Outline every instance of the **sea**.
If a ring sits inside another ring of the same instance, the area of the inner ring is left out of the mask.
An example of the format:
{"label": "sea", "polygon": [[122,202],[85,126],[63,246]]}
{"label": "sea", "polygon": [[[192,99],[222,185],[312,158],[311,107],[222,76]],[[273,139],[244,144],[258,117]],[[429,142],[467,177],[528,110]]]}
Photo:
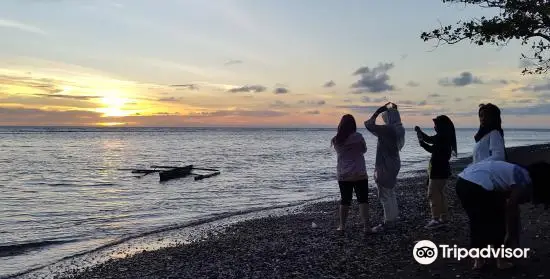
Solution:
{"label": "sea", "polygon": [[[49,266],[63,260],[158,231],[182,228],[196,220],[215,220],[248,211],[260,211],[325,198],[337,198],[339,194],[335,175],[336,155],[329,142],[335,134],[335,129],[191,128],[73,128],[47,127],[0,127],[0,246],[0,279]],[[192,165],[203,168],[220,169],[220,175],[196,181],[190,177],[161,182],[156,172],[139,178],[128,169],[145,169],[154,165],[181,166]],[[406,143],[401,153],[402,163],[400,177],[406,177],[426,168],[429,154],[419,147],[414,130],[407,129]],[[505,129],[505,140],[508,147],[550,142],[550,130]],[[475,129],[457,129],[459,158],[469,156],[473,150]],[[368,172],[372,175],[377,139],[364,129],[359,129],[367,141],[366,159]]]}

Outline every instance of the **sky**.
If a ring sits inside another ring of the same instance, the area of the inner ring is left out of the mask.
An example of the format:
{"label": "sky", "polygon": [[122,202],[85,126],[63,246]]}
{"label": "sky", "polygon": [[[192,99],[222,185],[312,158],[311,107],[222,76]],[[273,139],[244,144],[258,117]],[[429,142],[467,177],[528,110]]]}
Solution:
{"label": "sky", "polygon": [[1,0],[0,5],[0,90],[0,126],[150,126],[313,127],[336,127],[344,114],[351,113],[359,126],[380,106],[391,100],[399,106],[405,127],[433,127],[432,118],[442,114],[449,115],[457,127],[478,127],[477,108],[479,103],[492,102],[501,108],[504,128],[550,128],[550,81],[544,76],[522,75],[521,52],[530,53],[517,42],[511,42],[507,47],[475,46],[467,42],[436,47],[436,42],[423,42],[420,33],[464,19],[495,14],[493,10],[447,4],[437,0],[341,0],[215,0]]}

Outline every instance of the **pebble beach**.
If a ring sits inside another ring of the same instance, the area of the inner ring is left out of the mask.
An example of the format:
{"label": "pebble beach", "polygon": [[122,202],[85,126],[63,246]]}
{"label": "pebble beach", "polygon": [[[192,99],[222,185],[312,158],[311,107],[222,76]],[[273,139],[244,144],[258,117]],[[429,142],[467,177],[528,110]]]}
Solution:
{"label": "pebble beach", "polygon": [[[467,218],[454,192],[454,177],[446,187],[449,204],[450,223],[446,227],[436,230],[428,230],[423,227],[429,219],[429,207],[426,197],[427,175],[420,171],[416,176],[399,181],[397,191],[400,210],[400,225],[384,233],[364,235],[356,204],[352,208],[345,234],[336,234],[338,200],[310,204],[297,211],[280,216],[269,216],[240,222],[206,238],[187,244],[182,244],[153,251],[146,251],[121,259],[112,259],[102,264],[81,270],[70,271],[56,278],[69,279],[106,278],[283,278],[497,278],[546,278],[550,276],[550,268],[547,264],[550,257],[550,213],[542,208],[527,204],[522,207],[522,229],[521,246],[531,249],[528,259],[517,260],[515,269],[505,271],[497,270],[493,263],[481,271],[471,271],[472,262],[468,259],[460,260],[438,258],[432,265],[419,265],[412,256],[413,245],[418,241],[425,240],[467,248],[469,243]],[[371,224],[376,226],[382,215],[381,207],[373,191],[369,197]],[[512,152],[526,156],[548,149],[550,145],[534,145],[513,148]],[[453,162],[453,171],[456,176],[472,160],[466,157]]]}

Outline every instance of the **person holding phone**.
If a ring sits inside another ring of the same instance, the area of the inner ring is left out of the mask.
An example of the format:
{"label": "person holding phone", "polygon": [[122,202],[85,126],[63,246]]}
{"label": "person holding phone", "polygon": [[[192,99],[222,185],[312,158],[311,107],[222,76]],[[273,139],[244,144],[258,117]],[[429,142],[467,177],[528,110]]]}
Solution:
{"label": "person holding phone", "polygon": [[422,131],[419,126],[415,126],[415,130],[421,147],[431,154],[428,170],[429,179],[427,195],[430,206],[432,218],[425,227],[428,229],[434,229],[446,224],[448,208],[445,192],[445,188],[447,181],[451,175],[450,159],[453,153],[457,157],[457,147],[455,129],[454,124],[447,115],[440,115],[433,119],[434,125],[435,135],[429,136]]}
{"label": "person holding phone", "polygon": [[[401,122],[400,114],[396,104],[390,102],[377,109],[373,115],[364,124],[368,131],[377,137],[377,146],[375,163],[374,178],[378,191],[378,196],[383,208],[384,214],[384,220],[378,225],[372,228],[372,232],[380,232],[384,230],[389,226],[394,225],[397,220],[399,213],[395,190],[397,180],[397,176],[401,168],[400,152],[404,145],[405,130]],[[385,125],[377,125],[376,120],[380,114]]]}

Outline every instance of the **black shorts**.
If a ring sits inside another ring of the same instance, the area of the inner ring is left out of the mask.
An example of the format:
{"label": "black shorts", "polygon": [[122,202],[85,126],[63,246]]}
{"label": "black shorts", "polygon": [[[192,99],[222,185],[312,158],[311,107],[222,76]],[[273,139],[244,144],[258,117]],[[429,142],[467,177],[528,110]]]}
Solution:
{"label": "black shorts", "polygon": [[366,178],[365,180],[353,181],[338,181],[339,186],[341,195],[341,205],[351,205],[354,190],[359,204],[368,202],[368,181]]}

